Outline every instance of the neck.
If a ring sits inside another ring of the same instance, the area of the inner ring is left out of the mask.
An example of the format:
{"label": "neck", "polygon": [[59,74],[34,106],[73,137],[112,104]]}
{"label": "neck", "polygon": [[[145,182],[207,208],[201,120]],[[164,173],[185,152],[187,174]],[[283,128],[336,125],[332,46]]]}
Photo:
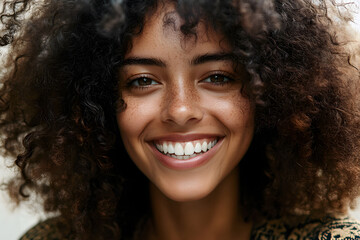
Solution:
{"label": "neck", "polygon": [[176,202],[163,195],[152,183],[150,187],[150,192],[153,214],[146,231],[149,239],[164,240],[176,240],[180,239],[193,240],[204,239],[213,240],[238,239],[245,240],[250,238],[252,224],[244,222],[239,207],[239,176],[237,168],[232,173],[227,176],[209,195],[202,199],[189,202]]}

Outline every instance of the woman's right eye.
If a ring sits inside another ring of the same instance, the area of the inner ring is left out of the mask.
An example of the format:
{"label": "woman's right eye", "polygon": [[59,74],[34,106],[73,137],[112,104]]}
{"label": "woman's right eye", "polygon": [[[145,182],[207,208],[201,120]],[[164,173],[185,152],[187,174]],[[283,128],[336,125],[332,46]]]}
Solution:
{"label": "woman's right eye", "polygon": [[134,79],[130,81],[128,85],[135,87],[147,87],[151,85],[156,85],[160,84],[156,81],[150,78],[146,77],[141,77]]}

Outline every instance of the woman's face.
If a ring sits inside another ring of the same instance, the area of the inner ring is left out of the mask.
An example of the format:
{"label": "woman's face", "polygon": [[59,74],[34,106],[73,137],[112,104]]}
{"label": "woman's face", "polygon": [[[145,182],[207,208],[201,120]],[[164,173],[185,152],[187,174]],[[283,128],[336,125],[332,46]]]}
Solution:
{"label": "woman's face", "polygon": [[[253,109],[249,99],[241,94],[241,86],[247,75],[244,70],[235,71],[231,56],[231,49],[220,35],[200,23],[197,29],[197,38],[184,38],[179,29],[181,20],[171,5],[167,5],[147,20],[142,33],[133,39],[133,46],[125,56],[124,63],[120,71],[120,90],[122,98],[127,104],[126,109],[117,115],[121,136],[128,153],[137,166],[164,195],[176,201],[187,201],[201,199],[213,191],[235,168],[247,150],[252,139],[254,128]],[[171,24],[165,24],[164,15],[168,19],[172,19]]]}

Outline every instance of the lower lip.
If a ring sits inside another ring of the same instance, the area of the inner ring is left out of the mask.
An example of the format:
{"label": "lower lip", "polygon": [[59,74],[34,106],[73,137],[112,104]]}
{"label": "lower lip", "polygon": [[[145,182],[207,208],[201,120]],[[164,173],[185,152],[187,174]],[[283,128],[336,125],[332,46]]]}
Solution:
{"label": "lower lip", "polygon": [[157,159],[165,166],[172,169],[177,170],[185,170],[195,168],[203,165],[207,163],[214,155],[216,153],[222,142],[222,139],[219,139],[216,145],[206,152],[192,158],[187,159],[185,160],[181,160],[167,156],[158,151],[156,147],[152,144],[150,144],[152,150]]}

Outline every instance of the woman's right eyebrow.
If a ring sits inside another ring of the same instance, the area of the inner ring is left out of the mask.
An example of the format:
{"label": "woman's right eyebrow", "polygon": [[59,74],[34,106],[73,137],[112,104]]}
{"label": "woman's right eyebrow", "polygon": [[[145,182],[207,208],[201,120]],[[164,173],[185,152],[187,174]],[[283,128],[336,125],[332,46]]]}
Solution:
{"label": "woman's right eyebrow", "polygon": [[162,60],[155,58],[147,58],[133,57],[129,57],[131,58],[126,58],[122,63],[121,65],[122,67],[128,65],[152,65],[162,67],[166,67],[166,65]]}

